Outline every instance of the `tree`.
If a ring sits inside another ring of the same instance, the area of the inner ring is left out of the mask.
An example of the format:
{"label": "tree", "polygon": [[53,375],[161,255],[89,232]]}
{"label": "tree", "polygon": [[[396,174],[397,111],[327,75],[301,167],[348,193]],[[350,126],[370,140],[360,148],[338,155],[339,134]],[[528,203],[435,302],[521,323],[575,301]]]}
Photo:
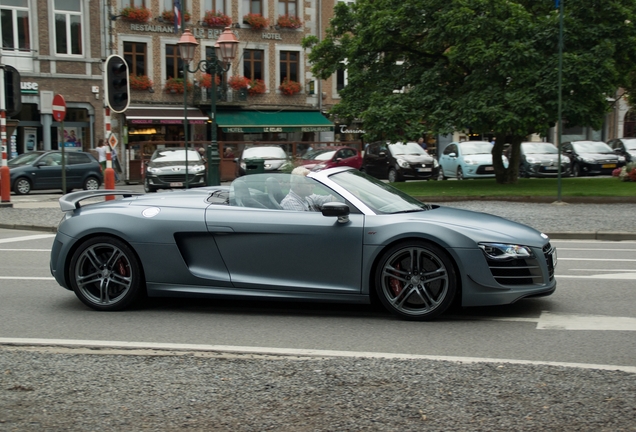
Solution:
{"label": "tree", "polygon": [[[312,73],[324,80],[345,64],[348,74],[348,85],[340,92],[341,101],[331,112],[341,118],[362,118],[368,138],[394,140],[412,139],[426,131],[442,133],[468,128],[477,133],[497,135],[493,156],[497,181],[501,183],[517,182],[520,143],[530,134],[545,132],[558,121],[558,65],[559,13],[552,0],[359,0],[353,4],[337,3],[334,16],[322,42],[310,36],[303,41],[305,48],[311,48]],[[580,0],[575,3],[566,0],[564,20],[563,83],[563,114],[568,126],[600,126],[609,108],[607,97],[613,95],[618,87],[626,84],[629,72],[636,69],[636,31],[631,19],[636,12],[636,0]],[[510,166],[506,169],[500,160],[505,141],[511,144]]]}

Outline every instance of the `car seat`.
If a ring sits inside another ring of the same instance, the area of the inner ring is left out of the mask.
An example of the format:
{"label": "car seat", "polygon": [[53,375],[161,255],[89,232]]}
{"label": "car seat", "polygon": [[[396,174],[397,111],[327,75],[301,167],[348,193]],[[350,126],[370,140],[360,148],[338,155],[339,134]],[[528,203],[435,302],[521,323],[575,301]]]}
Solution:
{"label": "car seat", "polygon": [[262,208],[268,208],[258,201],[251,197],[248,185],[242,180],[236,179],[232,184],[234,192],[234,201],[236,205],[241,207]]}
{"label": "car seat", "polygon": [[282,209],[280,203],[285,196],[282,191],[280,184],[274,177],[270,177],[266,179],[266,185],[269,198],[272,204],[273,208],[278,209]]}

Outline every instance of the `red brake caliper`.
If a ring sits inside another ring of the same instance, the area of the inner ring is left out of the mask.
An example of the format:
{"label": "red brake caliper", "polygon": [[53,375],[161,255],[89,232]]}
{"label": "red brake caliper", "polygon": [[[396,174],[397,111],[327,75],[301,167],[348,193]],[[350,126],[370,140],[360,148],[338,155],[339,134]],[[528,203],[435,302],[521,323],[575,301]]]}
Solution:
{"label": "red brake caliper", "polygon": [[128,272],[128,268],[127,268],[123,259],[120,259],[118,262],[118,266],[119,274],[126,277],[129,276]]}
{"label": "red brake caliper", "polygon": [[[390,278],[389,284],[391,289],[396,297],[400,294],[403,288],[403,287],[400,281],[396,278]],[[396,270],[400,270],[401,268],[399,263],[398,262],[395,266]]]}

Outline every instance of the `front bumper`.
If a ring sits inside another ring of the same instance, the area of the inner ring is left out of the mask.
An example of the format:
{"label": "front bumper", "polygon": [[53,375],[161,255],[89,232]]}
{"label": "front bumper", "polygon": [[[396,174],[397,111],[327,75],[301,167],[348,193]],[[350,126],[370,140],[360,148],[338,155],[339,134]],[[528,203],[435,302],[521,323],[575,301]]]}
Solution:
{"label": "front bumper", "polygon": [[157,189],[169,189],[191,187],[201,187],[206,185],[205,175],[205,171],[194,174],[190,174],[186,177],[185,173],[173,174],[157,174],[146,173],[146,180],[148,181],[148,185]]}

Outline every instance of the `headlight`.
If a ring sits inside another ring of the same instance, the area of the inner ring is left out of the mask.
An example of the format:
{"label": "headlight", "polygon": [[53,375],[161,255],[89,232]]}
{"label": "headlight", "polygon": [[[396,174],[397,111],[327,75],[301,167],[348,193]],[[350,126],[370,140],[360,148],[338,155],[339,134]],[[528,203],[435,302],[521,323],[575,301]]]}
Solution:
{"label": "headlight", "polygon": [[625,160],[626,160],[624,156],[619,156],[618,159],[619,162],[625,162]]}
{"label": "headlight", "polygon": [[438,163],[437,159],[433,159],[433,167],[435,168],[439,167],[439,163]]}
{"label": "headlight", "polygon": [[582,161],[588,163],[595,164],[596,162],[596,160],[589,158],[581,158]]}
{"label": "headlight", "polygon": [[195,172],[200,172],[205,170],[205,166],[201,165],[196,165],[192,167],[192,170]]}
{"label": "headlight", "polygon": [[480,243],[479,246],[487,257],[490,259],[503,261],[506,260],[529,258],[534,256],[531,249],[525,246],[511,244],[489,243]]}
{"label": "headlight", "polygon": [[160,169],[149,167],[147,167],[147,172],[152,173],[158,172],[159,170]]}
{"label": "headlight", "polygon": [[397,159],[397,163],[400,167],[405,168],[409,168],[410,166],[410,165],[406,160],[402,159]]}
{"label": "headlight", "polygon": [[529,163],[537,163],[537,159],[531,157],[527,157],[526,160]]}
{"label": "headlight", "polygon": [[464,162],[465,164],[470,165],[475,165],[476,163],[477,162],[471,159],[466,159],[465,157]]}
{"label": "headlight", "polygon": [[246,169],[246,164],[245,162],[241,162],[240,164],[240,168],[244,170]]}

